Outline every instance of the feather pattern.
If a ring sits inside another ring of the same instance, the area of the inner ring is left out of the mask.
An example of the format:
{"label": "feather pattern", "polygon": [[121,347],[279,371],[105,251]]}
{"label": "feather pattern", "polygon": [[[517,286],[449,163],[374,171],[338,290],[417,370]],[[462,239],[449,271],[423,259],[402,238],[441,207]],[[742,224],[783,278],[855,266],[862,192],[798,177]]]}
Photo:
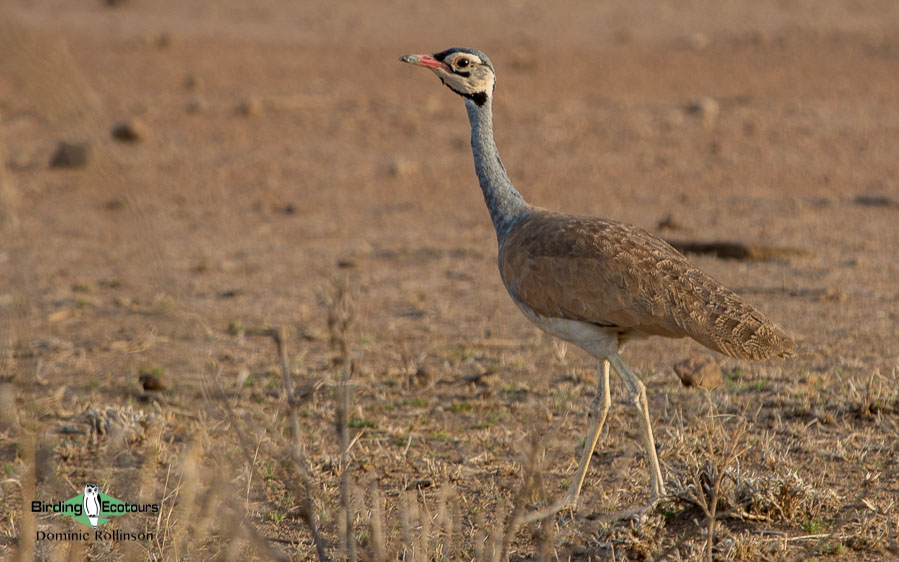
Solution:
{"label": "feather pattern", "polygon": [[572,320],[620,329],[622,335],[655,335],[677,338],[687,336],[712,349],[733,357],[757,360],[776,355],[784,357],[792,354],[793,342],[785,333],[737,295],[692,264],[686,257],[662,240],[635,226],[610,220],[567,215],[531,206],[501,240],[498,260],[501,276],[511,296],[540,316]]}

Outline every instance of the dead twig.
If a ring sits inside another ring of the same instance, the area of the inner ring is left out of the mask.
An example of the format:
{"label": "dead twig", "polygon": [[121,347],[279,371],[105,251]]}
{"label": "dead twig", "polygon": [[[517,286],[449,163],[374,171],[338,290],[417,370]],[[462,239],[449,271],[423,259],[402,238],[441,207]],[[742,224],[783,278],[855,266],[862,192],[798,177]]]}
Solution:
{"label": "dead twig", "polygon": [[331,301],[328,312],[328,324],[331,345],[335,355],[335,363],[340,370],[336,395],[336,417],[335,422],[341,451],[340,464],[341,469],[340,492],[342,523],[339,528],[340,544],[341,550],[350,562],[355,562],[357,557],[355,541],[353,533],[353,513],[351,507],[351,487],[349,466],[349,455],[348,414],[352,401],[350,384],[356,368],[350,356],[348,332],[354,316],[354,307],[349,297],[345,281],[334,280],[333,285],[334,295]]}
{"label": "dead twig", "polygon": [[301,516],[312,534],[318,557],[321,562],[328,559],[325,549],[324,541],[319,532],[315,518],[314,506],[312,501],[310,479],[311,471],[301,443],[299,423],[297,413],[297,404],[291,382],[290,370],[286,345],[287,331],[283,328],[270,330],[269,334],[275,342],[281,363],[282,371],[282,381],[284,388],[287,405],[287,416],[291,421],[292,439],[293,437],[291,456],[299,469],[302,493],[298,498],[302,498],[303,508],[301,512]]}
{"label": "dead twig", "polygon": [[[326,544],[318,529],[315,518],[315,513],[311,495],[311,471],[301,447],[292,448],[289,456],[281,462],[286,471],[290,472],[290,466],[287,459],[292,459],[298,470],[302,486],[297,486],[292,478],[285,478],[285,484],[290,490],[293,496],[300,501],[300,515],[312,534],[318,557],[321,562],[330,561],[325,549]],[[254,479],[260,482],[264,482],[264,478],[259,473],[254,460],[254,451],[247,436],[243,431],[235,414],[220,383],[220,377],[212,377],[212,381],[222,401],[225,405],[225,411],[230,425],[234,430],[241,448],[246,458]]]}

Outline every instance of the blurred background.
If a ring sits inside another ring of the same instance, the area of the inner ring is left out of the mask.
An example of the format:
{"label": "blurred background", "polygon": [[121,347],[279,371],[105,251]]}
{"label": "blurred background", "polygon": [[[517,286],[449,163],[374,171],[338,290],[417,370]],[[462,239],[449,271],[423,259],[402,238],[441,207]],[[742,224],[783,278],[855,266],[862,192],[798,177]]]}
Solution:
{"label": "blurred background", "polygon": [[[213,423],[226,402],[251,426],[281,407],[279,359],[264,330],[289,326],[289,366],[308,391],[304,427],[325,534],[338,528],[327,508],[333,441],[334,338],[328,329],[335,279],[350,292],[354,314],[345,336],[356,364],[353,417],[360,444],[353,462],[361,490],[375,474],[383,490],[402,490],[426,473],[437,490],[443,481],[484,498],[509,498],[519,476],[516,453],[535,420],[552,419],[566,439],[553,454],[571,463],[593,386],[593,364],[582,352],[552,343],[521,318],[496,275],[496,241],[473,171],[464,107],[432,74],[397,62],[399,56],[467,45],[487,52],[497,69],[496,140],[512,180],[531,204],[625,221],[678,243],[734,242],[747,250],[741,257],[698,254],[696,262],[796,336],[801,351],[795,361],[749,366],[718,357],[734,410],[797,411],[799,428],[831,411],[840,433],[871,432],[881,444],[870,468],[855,453],[812,466],[813,455],[786,448],[780,465],[800,467],[826,490],[845,494],[868,468],[882,474],[877,494],[897,493],[896,406],[899,276],[899,5],[893,0],[530,2],[347,2],[116,0],[5,0],[0,10],[0,425],[10,443],[0,448],[7,476],[26,487],[3,484],[5,521],[0,551],[51,547],[22,544],[21,493],[66,499],[90,476],[120,499],[125,491],[178,503],[155,483],[183,457],[201,467],[223,462],[214,447],[235,437]],[[671,365],[703,350],[688,341],[635,344],[627,360],[645,376],[652,406],[664,421],[695,398],[677,384]],[[273,488],[245,496],[248,519],[310,554],[303,522],[280,528]],[[156,521],[157,543],[129,546],[142,556],[220,552],[228,543],[220,537],[201,546]],[[130,411],[116,441],[97,434],[84,417],[110,408]],[[95,445],[129,451],[101,475],[71,452]],[[858,544],[846,556],[886,555],[897,544],[894,526],[879,542]],[[235,459],[232,476],[247,493],[250,470]],[[619,436],[626,443],[631,411],[618,407]],[[852,413],[873,396],[883,404],[859,418]],[[238,534],[244,548],[265,553],[249,534]],[[475,534],[474,514],[463,509],[463,527]],[[465,377],[500,372],[481,387]],[[518,538],[522,553],[533,553],[536,540]],[[612,470],[610,487],[630,477]],[[781,422],[755,421],[777,434]]]}

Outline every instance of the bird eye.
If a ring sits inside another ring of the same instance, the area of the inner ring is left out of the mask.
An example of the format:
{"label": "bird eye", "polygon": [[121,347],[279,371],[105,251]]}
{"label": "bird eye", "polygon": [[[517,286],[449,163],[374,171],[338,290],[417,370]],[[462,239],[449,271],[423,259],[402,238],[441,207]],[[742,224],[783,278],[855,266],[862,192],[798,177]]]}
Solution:
{"label": "bird eye", "polygon": [[461,68],[465,68],[469,66],[470,64],[470,59],[464,58],[460,58],[455,63],[457,67]]}

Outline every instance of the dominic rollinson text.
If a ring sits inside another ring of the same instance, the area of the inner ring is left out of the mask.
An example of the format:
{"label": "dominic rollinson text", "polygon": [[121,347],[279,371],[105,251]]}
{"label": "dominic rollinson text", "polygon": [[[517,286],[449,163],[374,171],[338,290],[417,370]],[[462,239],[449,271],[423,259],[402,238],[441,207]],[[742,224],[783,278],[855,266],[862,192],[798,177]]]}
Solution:
{"label": "dominic rollinson text", "polygon": [[96,541],[154,541],[154,532],[129,532],[118,530],[111,530],[107,531],[97,530],[91,531],[70,531],[58,532],[36,531],[36,540],[41,541],[87,541],[92,539]]}

